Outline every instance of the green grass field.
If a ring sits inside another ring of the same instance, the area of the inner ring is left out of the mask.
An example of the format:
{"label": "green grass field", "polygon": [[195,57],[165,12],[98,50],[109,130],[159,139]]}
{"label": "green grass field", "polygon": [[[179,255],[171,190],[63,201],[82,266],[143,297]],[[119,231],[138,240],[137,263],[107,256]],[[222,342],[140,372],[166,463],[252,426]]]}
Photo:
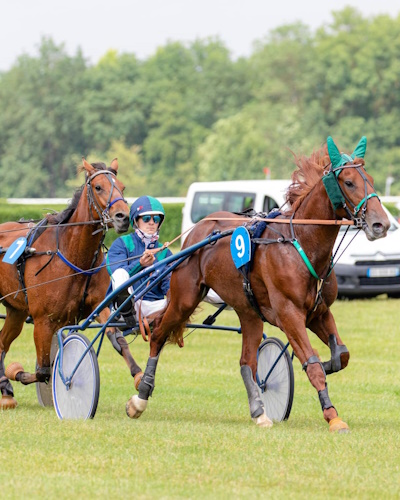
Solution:
{"label": "green grass field", "polygon": [[[186,338],[184,349],[169,345],[164,351],[158,366],[155,390],[146,411],[139,420],[129,420],[125,413],[125,403],[134,392],[133,382],[123,361],[106,340],[99,358],[101,381],[100,401],[96,416],[92,421],[59,421],[53,409],[40,407],[37,402],[35,387],[14,383],[15,396],[20,404],[15,411],[0,412],[0,471],[1,499],[78,498],[135,498],[142,499],[209,498],[214,499],[251,498],[400,498],[400,328],[399,324],[400,300],[375,300],[336,302],[333,309],[341,336],[352,354],[346,370],[328,377],[330,396],[340,415],[350,425],[351,433],[346,435],[331,435],[323,418],[317,395],[295,359],[295,393],[292,411],[288,421],[274,425],[273,429],[258,429],[252,422],[249,415],[247,399],[239,368],[241,337],[235,333],[196,331]],[[7,355],[7,363],[19,360],[29,372],[34,370],[35,356],[31,326],[26,327]],[[130,348],[144,369],[148,346],[139,337]],[[235,313],[225,312],[219,324],[236,324]],[[328,350],[310,334],[313,343],[325,360]],[[278,330],[266,326],[267,335],[283,337]],[[206,305],[197,320],[202,320],[211,310]]]}

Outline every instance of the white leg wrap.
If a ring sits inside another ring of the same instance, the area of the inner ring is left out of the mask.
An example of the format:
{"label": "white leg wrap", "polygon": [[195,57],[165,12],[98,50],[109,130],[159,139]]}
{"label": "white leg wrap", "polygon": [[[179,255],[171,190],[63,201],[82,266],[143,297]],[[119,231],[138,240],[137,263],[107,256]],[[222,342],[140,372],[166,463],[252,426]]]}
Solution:
{"label": "white leg wrap", "polygon": [[133,395],[127,403],[126,406],[126,412],[129,417],[132,418],[136,419],[140,417],[141,415],[146,409],[148,402],[147,400],[142,399],[137,395]]}
{"label": "white leg wrap", "polygon": [[258,417],[252,419],[255,423],[257,426],[262,427],[268,427],[268,428],[273,426],[273,422],[269,419],[264,410],[264,413]]}

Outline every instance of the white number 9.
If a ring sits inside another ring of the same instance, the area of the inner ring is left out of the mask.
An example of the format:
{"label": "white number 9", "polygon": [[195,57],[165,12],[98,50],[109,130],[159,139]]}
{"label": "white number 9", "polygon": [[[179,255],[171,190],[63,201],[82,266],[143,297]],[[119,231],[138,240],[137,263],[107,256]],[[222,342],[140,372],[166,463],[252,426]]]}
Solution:
{"label": "white number 9", "polygon": [[243,236],[239,234],[236,238],[235,241],[235,246],[237,250],[237,256],[238,258],[242,258],[244,256],[245,250],[245,244]]}

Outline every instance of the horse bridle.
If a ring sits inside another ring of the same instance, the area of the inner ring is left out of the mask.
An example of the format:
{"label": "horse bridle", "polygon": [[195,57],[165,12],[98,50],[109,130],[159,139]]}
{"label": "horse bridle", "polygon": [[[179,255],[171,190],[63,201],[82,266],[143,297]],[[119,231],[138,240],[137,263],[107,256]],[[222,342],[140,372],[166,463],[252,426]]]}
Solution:
{"label": "horse bridle", "polygon": [[[323,181],[325,186],[325,188],[335,210],[343,207],[350,219],[354,221],[354,226],[361,229],[364,226],[368,200],[373,197],[380,198],[375,191],[369,194],[367,192],[367,188],[368,184],[373,190],[373,186],[369,181],[360,168],[364,165],[360,163],[355,164],[353,163],[332,168],[332,164],[330,165],[330,169],[324,173]],[[356,206],[346,194],[340,185],[338,178],[342,170],[349,168],[355,168],[364,181],[364,190],[365,196]],[[361,209],[361,215],[357,217],[360,211]],[[335,183],[331,182],[334,178]]]}
{"label": "horse bridle", "polygon": [[[115,185],[115,181],[116,175],[112,172],[108,170],[99,170],[86,179],[86,183],[87,189],[87,193],[89,208],[90,213],[93,219],[93,214],[92,207],[99,217],[99,221],[104,231],[108,231],[108,225],[112,220],[108,210],[118,201],[122,201],[128,204],[127,200],[123,196],[121,190]],[[102,209],[95,196],[91,184],[92,180],[99,175],[106,175],[106,176],[110,183],[111,187],[106,207]],[[111,201],[114,188],[118,191],[121,196],[118,197]]]}

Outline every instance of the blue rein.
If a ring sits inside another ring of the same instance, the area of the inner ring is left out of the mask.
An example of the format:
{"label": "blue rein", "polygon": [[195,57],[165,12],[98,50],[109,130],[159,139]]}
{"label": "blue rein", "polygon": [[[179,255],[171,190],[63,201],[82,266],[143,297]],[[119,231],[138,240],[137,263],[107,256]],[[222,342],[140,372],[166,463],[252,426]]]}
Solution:
{"label": "blue rein", "polygon": [[98,273],[105,265],[105,258],[103,261],[102,265],[97,268],[98,269],[92,270],[83,270],[71,263],[60,251],[61,250],[57,250],[56,255],[67,265],[73,270],[78,273],[82,274],[86,276],[91,276]]}

